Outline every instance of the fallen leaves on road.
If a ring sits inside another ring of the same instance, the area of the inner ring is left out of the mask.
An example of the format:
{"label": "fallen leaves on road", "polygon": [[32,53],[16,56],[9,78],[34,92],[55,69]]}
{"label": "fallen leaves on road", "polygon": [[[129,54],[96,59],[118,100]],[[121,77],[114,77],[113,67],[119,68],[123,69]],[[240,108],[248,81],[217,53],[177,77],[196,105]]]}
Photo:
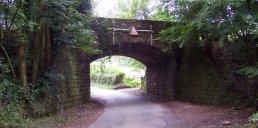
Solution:
{"label": "fallen leaves on road", "polygon": [[57,128],[88,128],[90,125],[91,124],[96,121],[98,117],[102,114],[104,110],[104,106],[98,103],[89,103],[81,105],[75,107],[62,111],[61,116],[64,117],[64,122],[59,124],[58,124]]}

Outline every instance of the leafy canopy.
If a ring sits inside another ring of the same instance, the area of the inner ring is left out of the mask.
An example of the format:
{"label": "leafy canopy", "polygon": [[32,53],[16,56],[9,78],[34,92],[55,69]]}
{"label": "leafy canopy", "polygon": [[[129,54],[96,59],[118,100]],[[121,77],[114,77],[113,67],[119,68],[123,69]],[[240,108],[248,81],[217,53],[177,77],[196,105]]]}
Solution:
{"label": "leafy canopy", "polygon": [[150,4],[150,0],[129,0],[131,1],[125,0],[120,0],[118,6],[118,10],[119,12],[118,17],[122,18],[133,19],[145,19],[145,20],[149,19],[150,11],[151,11],[149,7],[148,6],[149,2]]}
{"label": "leafy canopy", "polygon": [[167,1],[169,0],[163,0],[158,14],[161,20],[166,20],[179,22],[184,25],[177,25],[162,32],[160,39],[178,47],[182,47],[187,40],[196,40],[200,42],[215,41],[220,41],[223,46],[223,42],[230,41],[238,41],[249,42],[257,36],[258,18],[258,2],[254,0],[245,1],[225,0],[219,0],[221,1],[213,0],[200,0],[196,1],[186,0],[183,1],[179,0]]}
{"label": "leafy canopy", "polygon": [[78,8],[80,3],[81,5],[81,0],[54,0],[56,1],[51,0],[47,0],[43,3],[47,6],[48,10],[45,14],[46,15],[46,19],[49,21],[50,25],[54,31],[54,33],[58,33],[57,34],[54,39],[56,42],[69,44],[80,48],[86,52],[89,53],[95,53],[98,51],[93,48],[92,48],[95,43],[93,33],[89,27],[90,27],[90,19],[91,21],[90,14],[86,15],[78,11],[77,6]]}

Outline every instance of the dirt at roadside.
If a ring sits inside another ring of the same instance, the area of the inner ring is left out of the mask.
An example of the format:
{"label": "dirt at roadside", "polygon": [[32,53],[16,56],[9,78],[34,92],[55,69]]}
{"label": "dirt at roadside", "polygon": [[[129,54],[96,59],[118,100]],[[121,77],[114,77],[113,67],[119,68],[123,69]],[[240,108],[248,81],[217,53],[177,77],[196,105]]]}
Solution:
{"label": "dirt at roadside", "polygon": [[[163,106],[170,111],[170,116],[175,122],[172,128],[246,128],[245,126],[249,123],[248,119],[255,110],[251,108],[243,109],[238,109],[234,110],[230,107],[194,104],[178,101],[173,101],[171,102],[156,102]],[[96,103],[90,103],[66,110],[63,112],[62,116],[66,117],[66,122],[62,124],[59,124],[57,128],[88,128],[92,123],[96,121],[98,117],[102,114],[104,110],[104,106],[100,104]],[[142,95],[139,89],[123,89],[118,91],[120,91],[140,96]],[[231,125],[223,125],[224,121],[228,121]]]}
{"label": "dirt at roadside", "polygon": [[57,128],[88,128],[91,124],[97,120],[100,115],[104,112],[104,107],[102,104],[93,102],[91,103],[89,103],[82,105],[65,110],[62,112],[61,116],[65,117],[65,122],[60,124],[58,124]]}
{"label": "dirt at roadside", "polygon": [[[249,121],[247,120],[254,111],[252,108],[242,109],[233,110],[232,108],[228,107],[215,106],[207,105],[201,105],[188,103],[177,101],[172,101],[174,102],[161,103],[163,104],[168,108],[169,108],[171,113],[171,117],[176,119],[179,121],[178,126],[177,128],[242,128],[248,125]],[[231,123],[228,125],[223,125],[223,123]]]}
{"label": "dirt at roadside", "polygon": [[[158,102],[156,103],[160,104],[170,110],[170,117],[176,120],[176,125],[178,125],[172,128],[245,128],[250,125],[249,122],[248,118],[255,112],[254,108],[238,109],[234,109],[233,111],[232,107],[219,106],[207,105],[193,104],[185,102],[177,101],[173,101],[169,102]],[[120,90],[120,91],[128,93],[135,95],[141,96],[142,94],[139,89],[135,88],[136,89],[124,89]],[[226,120],[226,123],[231,123],[228,125],[222,125],[224,124]]]}

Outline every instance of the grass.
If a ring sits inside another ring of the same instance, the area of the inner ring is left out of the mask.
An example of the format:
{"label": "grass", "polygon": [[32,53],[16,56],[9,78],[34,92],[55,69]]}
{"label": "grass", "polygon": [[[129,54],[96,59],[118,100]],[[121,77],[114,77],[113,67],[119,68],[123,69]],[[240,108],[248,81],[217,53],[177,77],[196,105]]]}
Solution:
{"label": "grass", "polygon": [[90,83],[92,84],[91,85],[98,88],[111,90],[114,89],[115,85],[105,84],[104,84]]}
{"label": "grass", "polygon": [[28,119],[28,121],[27,122],[23,122],[20,126],[22,128],[53,128],[57,127],[58,124],[63,123],[66,121],[65,117],[62,116],[58,114],[59,115],[52,115],[48,117]]}

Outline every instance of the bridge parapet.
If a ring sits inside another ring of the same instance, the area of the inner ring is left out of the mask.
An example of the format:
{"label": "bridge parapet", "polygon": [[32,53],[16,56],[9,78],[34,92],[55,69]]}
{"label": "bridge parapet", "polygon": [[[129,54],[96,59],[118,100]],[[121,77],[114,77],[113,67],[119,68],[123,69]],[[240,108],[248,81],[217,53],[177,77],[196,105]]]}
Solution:
{"label": "bridge parapet", "polygon": [[[157,48],[162,49],[166,46],[165,45],[156,39],[159,35],[160,31],[165,29],[172,25],[172,24],[167,22],[161,21],[140,20],[122,19],[101,18],[99,18],[95,17],[91,24],[92,29],[97,37],[97,42],[102,50],[105,46],[108,47],[111,45],[125,44],[128,43],[141,43],[145,44],[150,45]],[[130,35],[130,30],[131,32],[132,27],[135,27],[139,35],[138,36],[134,35]]]}
{"label": "bridge parapet", "polygon": [[[86,102],[90,97],[90,63],[95,60],[106,56],[119,55],[130,57],[136,59],[145,64],[147,69],[146,74],[146,89],[148,94],[154,97],[161,98],[163,97],[173,99],[174,97],[174,90],[176,79],[176,58],[174,54],[165,53],[160,50],[166,45],[154,39],[158,37],[160,31],[172,25],[166,22],[156,21],[133,20],[123,19],[117,19],[95,18],[91,24],[91,28],[95,33],[98,44],[100,44],[96,47],[102,51],[95,55],[87,55],[82,50],[64,45],[58,46],[53,64],[53,69],[64,76],[64,80],[59,83],[60,105],[61,108],[66,108]],[[130,37],[130,32],[133,25],[138,31],[139,35],[134,33]]]}

